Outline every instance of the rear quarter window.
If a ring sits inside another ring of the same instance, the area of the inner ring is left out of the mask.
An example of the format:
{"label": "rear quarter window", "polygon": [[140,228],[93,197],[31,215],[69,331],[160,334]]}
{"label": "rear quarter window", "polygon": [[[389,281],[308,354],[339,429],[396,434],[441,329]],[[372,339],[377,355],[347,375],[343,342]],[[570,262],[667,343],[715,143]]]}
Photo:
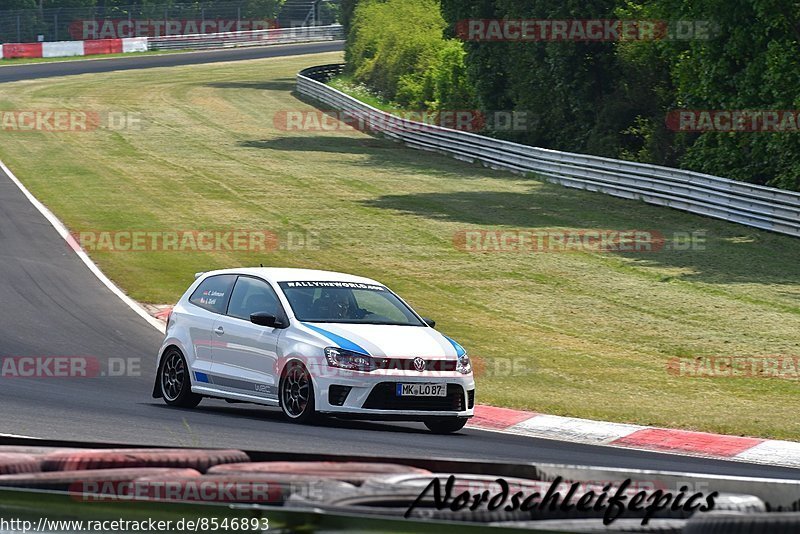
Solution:
{"label": "rear quarter window", "polygon": [[191,296],[189,300],[192,304],[212,312],[220,314],[225,314],[232,289],[237,277],[236,275],[216,275],[208,278],[201,283]]}

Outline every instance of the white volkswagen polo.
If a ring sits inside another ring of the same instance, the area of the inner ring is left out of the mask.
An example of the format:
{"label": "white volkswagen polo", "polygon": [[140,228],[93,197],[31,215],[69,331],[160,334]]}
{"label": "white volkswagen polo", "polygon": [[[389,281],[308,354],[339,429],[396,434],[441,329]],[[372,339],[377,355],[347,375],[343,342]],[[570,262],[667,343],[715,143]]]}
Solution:
{"label": "white volkswagen polo", "polygon": [[435,323],[418,315],[413,309],[387,287],[371,279],[327,271],[274,268],[246,268],[200,273],[169,316],[165,340],[160,350],[153,396],[173,406],[194,407],[205,397],[281,407],[288,420],[308,422],[318,414],[359,419],[421,421],[434,433],[448,433],[460,430],[473,414],[475,385],[469,357],[458,343],[434,329]]}

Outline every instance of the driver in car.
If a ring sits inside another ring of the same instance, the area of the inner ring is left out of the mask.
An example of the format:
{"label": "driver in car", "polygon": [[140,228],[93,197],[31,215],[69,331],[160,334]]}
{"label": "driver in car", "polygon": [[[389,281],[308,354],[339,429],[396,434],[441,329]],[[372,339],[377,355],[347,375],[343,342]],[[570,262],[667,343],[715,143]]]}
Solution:
{"label": "driver in car", "polygon": [[326,318],[332,319],[357,319],[357,317],[353,317],[350,312],[352,308],[349,295],[343,291],[334,291],[326,291],[320,298],[318,308]]}

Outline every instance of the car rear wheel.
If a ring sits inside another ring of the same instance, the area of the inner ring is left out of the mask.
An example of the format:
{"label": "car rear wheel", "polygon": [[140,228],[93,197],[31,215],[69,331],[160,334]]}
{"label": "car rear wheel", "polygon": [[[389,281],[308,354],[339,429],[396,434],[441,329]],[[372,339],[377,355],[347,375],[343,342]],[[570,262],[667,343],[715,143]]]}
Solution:
{"label": "car rear wheel", "polygon": [[436,419],[425,421],[424,423],[431,432],[435,434],[445,434],[457,432],[465,426],[468,420],[467,418],[449,418],[447,419]]}
{"label": "car rear wheel", "polygon": [[188,366],[182,353],[177,348],[171,348],[166,351],[163,357],[159,374],[159,382],[163,398],[168,405],[182,407],[192,408],[197,406],[202,399],[202,396],[192,393]]}
{"label": "car rear wheel", "polygon": [[311,422],[315,417],[315,403],[313,385],[310,374],[304,366],[296,361],[288,364],[281,376],[279,392],[280,405],[286,417],[292,421],[302,423]]}

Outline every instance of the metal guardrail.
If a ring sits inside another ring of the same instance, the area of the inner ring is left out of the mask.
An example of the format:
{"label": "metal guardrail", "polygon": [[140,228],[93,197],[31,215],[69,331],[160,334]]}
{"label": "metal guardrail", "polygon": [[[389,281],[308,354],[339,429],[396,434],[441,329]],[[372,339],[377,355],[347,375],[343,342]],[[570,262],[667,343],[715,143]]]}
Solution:
{"label": "metal guardrail", "polygon": [[433,151],[471,162],[478,161],[489,167],[521,173],[534,172],[549,181],[568,187],[593,191],[672,208],[800,238],[800,193],[746,183],[701,173],[659,166],[538,148],[470,133],[407,120],[393,116],[359,101],[325,84],[328,79],[342,72],[344,65],[337,64],[308,68],[297,74],[297,89],[299,93],[336,109],[341,117],[358,121],[370,130],[379,131],[414,148]]}
{"label": "metal guardrail", "polygon": [[187,49],[202,49],[221,48],[293,43],[340,40],[344,38],[344,31],[341,25],[301,27],[232,32],[189,35],[177,35],[148,38],[148,50]]}

